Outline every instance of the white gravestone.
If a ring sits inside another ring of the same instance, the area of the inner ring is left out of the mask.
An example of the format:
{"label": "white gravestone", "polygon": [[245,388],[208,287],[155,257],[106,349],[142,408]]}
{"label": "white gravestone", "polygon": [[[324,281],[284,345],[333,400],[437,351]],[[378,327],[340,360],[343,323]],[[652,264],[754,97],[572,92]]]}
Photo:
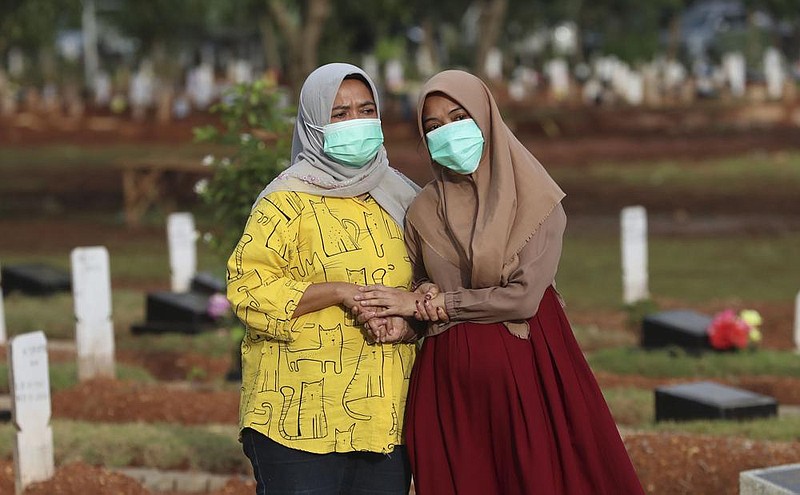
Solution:
{"label": "white gravestone", "polygon": [[171,274],[171,286],[173,292],[185,292],[190,289],[191,281],[196,272],[196,242],[198,235],[196,231],[193,217],[191,213],[184,212],[170,214],[168,218],[168,235],[169,255]]}
{"label": "white gravestone", "polygon": [[800,292],[798,292],[795,302],[795,311],[794,334],[794,339],[797,351],[800,352]]}
{"label": "white gravestone", "polygon": [[[4,305],[2,289],[0,289],[0,344],[5,344],[7,339],[7,334],[6,329],[4,309]],[[0,274],[0,287],[2,287],[2,280]]]}
{"label": "white gravestone", "polygon": [[746,85],[746,63],[743,54],[739,52],[729,52],[723,58],[724,71],[733,97],[740,98],[745,95]]}
{"label": "white gravestone", "polygon": [[15,488],[16,495],[21,495],[26,487],[32,483],[49,479],[54,475],[53,435],[50,424],[51,409],[47,346],[46,338],[42,330],[19,335],[11,339],[8,351],[10,392],[12,399],[12,420],[16,430],[14,446]]}
{"label": "white gravestone", "polygon": [[777,100],[782,98],[784,85],[785,75],[780,52],[775,47],[770,47],[765,51],[764,58],[764,71],[767,87],[768,98]]}
{"label": "white gravestone", "polygon": [[195,108],[203,110],[207,108],[213,102],[215,85],[213,67],[207,63],[202,63],[201,65],[189,71],[187,83],[187,91]]}
{"label": "white gravestone", "polygon": [[569,93],[570,82],[569,75],[569,68],[566,61],[563,59],[553,59],[546,63],[545,70],[550,80],[550,84],[551,92],[555,99],[560,100],[564,99]]}
{"label": "white gravestone", "polygon": [[98,377],[114,378],[115,374],[114,357],[114,333],[113,328],[109,254],[104,246],[75,248],[71,254],[72,278],[72,289],[76,322],[76,342],[78,361],[78,378],[82,381]]}
{"label": "white gravestone", "polygon": [[642,104],[644,97],[644,78],[638,71],[629,71],[625,81],[625,98],[629,104],[637,106]]}
{"label": "white gravestone", "polygon": [[623,299],[625,304],[630,304],[649,298],[648,279],[647,218],[645,208],[641,206],[631,206],[623,209],[621,214],[622,250]]}
{"label": "white gravestone", "polygon": [[501,50],[493,46],[486,55],[485,66],[485,72],[488,78],[492,80],[498,80],[502,78],[503,74],[503,54]]}

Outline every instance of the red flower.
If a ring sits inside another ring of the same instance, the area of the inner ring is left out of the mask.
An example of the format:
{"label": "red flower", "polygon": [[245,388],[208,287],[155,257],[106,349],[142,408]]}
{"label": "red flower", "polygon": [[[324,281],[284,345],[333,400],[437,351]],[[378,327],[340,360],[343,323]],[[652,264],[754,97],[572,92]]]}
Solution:
{"label": "red flower", "polygon": [[731,310],[725,310],[716,315],[711,324],[708,330],[709,340],[713,348],[724,350],[732,348],[743,349],[747,347],[749,342],[749,335],[750,327]]}

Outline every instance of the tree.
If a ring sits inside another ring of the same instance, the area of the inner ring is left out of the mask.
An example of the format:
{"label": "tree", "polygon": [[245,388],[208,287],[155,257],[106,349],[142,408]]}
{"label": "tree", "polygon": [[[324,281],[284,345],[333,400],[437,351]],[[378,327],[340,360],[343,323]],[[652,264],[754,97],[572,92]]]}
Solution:
{"label": "tree", "polygon": [[474,64],[474,70],[477,75],[483,79],[486,75],[485,70],[487,57],[491,49],[495,47],[499,39],[504,27],[506,14],[508,7],[508,0],[480,0],[478,3],[481,11],[479,24],[482,29],[477,41]]}
{"label": "tree", "polygon": [[331,9],[330,0],[309,0],[298,2],[283,0],[265,0],[269,17],[261,21],[262,35],[269,36],[268,29],[273,24],[281,34],[287,50],[286,65],[286,79],[290,88],[296,93],[306,75],[315,69],[318,64],[319,43],[323,32],[324,26],[330,14]]}
{"label": "tree", "polygon": [[43,47],[51,47],[55,40],[55,36],[59,27],[74,26],[79,25],[80,0],[64,0],[56,3],[50,0],[7,0],[0,4],[0,55],[11,47],[16,46],[33,51]]}

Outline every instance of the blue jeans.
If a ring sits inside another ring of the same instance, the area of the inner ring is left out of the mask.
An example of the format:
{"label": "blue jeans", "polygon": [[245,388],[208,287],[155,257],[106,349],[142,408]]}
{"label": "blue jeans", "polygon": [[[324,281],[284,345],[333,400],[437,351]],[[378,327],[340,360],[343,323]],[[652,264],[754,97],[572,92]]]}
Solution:
{"label": "blue jeans", "polygon": [[246,427],[242,432],[243,449],[246,456],[250,459],[257,484],[256,495],[368,495],[372,494],[407,495],[410,487],[411,473],[405,446],[396,446],[391,454],[360,452],[316,454],[285,447],[252,429]]}

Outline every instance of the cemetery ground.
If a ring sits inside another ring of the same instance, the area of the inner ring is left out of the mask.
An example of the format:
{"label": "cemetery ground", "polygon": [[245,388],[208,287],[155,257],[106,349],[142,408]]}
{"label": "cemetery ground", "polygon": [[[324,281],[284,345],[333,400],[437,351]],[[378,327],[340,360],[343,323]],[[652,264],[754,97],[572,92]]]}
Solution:
{"label": "cemetery ground", "polygon": [[[793,351],[794,298],[800,286],[800,130],[787,127],[743,131],[727,128],[690,132],[622,132],[550,134],[520,126],[520,135],[568,193],[565,203],[569,221],[558,279],[576,333],[610,405],[646,491],[652,494],[737,494],[739,471],[800,461],[800,359]],[[236,475],[215,494],[252,494],[248,464],[235,440],[239,385],[225,380],[236,347],[226,325],[197,335],[132,335],[129,326],[144,319],[145,292],[170,288],[163,209],[155,208],[139,227],[124,226],[121,178],[112,164],[123,158],[165,157],[200,158],[209,151],[190,144],[188,123],[161,129],[126,123],[124,132],[17,127],[0,138],[0,263],[43,262],[69,270],[69,252],[76,246],[105,245],[110,252],[118,379],[78,383],[73,342],[75,330],[71,295],[63,293],[40,298],[14,293],[5,296],[6,325],[10,336],[43,328],[49,340],[56,475],[50,482],[29,488],[27,494],[152,493],[138,482],[113,470],[130,466]],[[726,308],[759,310],[763,317],[763,343],[758,350],[692,356],[675,349],[646,352],[638,348],[640,318],[648,311],[686,307],[709,315]],[[778,419],[654,423],[653,387],[693,381],[706,378],[775,397],[782,406]],[[622,305],[619,245],[619,208],[638,203],[648,208],[651,301],[628,309]],[[429,176],[412,126],[395,122],[387,126],[387,144],[393,163],[419,182]],[[0,493],[13,493],[12,425],[0,422]],[[211,230],[189,186],[176,192],[168,206],[195,212],[200,231]],[[225,258],[200,242],[199,269],[223,275]],[[0,356],[0,393],[8,393],[5,348]]]}

